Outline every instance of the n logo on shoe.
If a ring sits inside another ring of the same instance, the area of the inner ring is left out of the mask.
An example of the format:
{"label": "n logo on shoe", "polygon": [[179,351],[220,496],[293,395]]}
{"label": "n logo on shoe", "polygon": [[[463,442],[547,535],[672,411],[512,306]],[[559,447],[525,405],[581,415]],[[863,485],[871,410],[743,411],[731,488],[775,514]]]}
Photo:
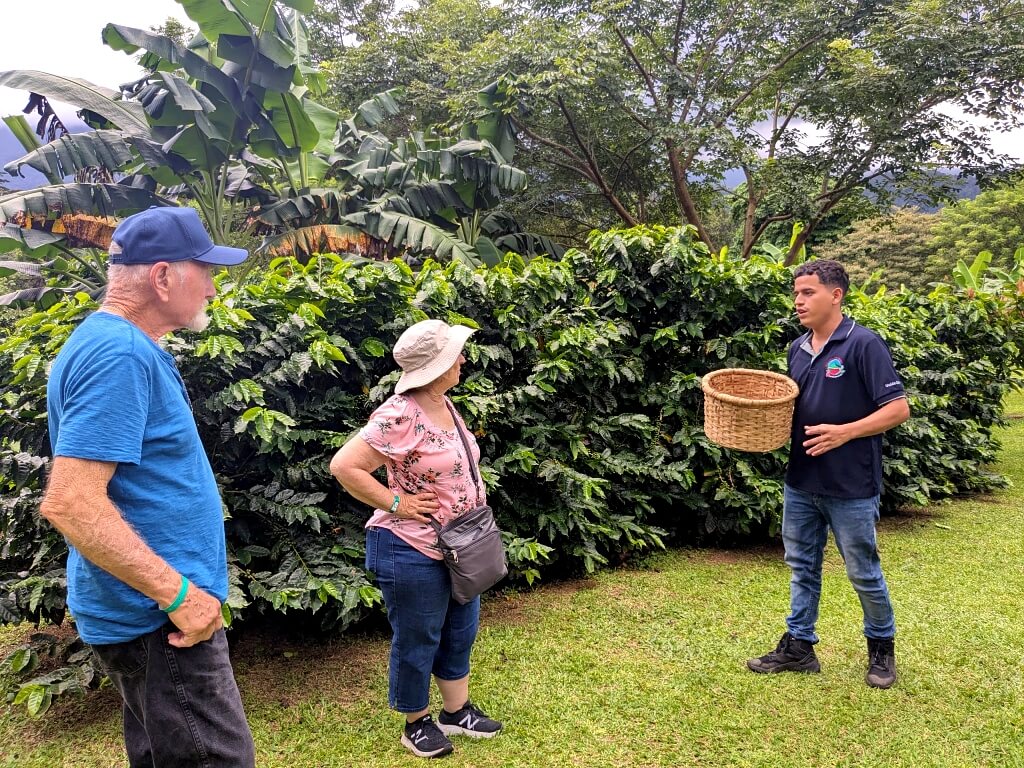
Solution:
{"label": "n logo on shoe", "polygon": [[469,730],[474,730],[476,726],[480,721],[480,718],[474,718],[471,713],[467,713],[459,722],[459,725]]}

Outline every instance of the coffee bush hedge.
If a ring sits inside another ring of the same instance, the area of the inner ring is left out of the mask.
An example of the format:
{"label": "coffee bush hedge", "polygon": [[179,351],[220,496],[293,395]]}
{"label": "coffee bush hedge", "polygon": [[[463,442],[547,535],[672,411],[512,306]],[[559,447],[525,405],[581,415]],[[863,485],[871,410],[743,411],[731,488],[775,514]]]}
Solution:
{"label": "coffee bush hedge", "polygon": [[[790,307],[791,271],[765,256],[744,261],[707,251],[687,229],[649,227],[593,234],[586,249],[570,251],[560,260],[509,258],[493,269],[427,262],[416,273],[403,263],[351,261],[327,254],[304,264],[282,258],[237,283],[224,273],[208,331],[168,338],[191,395],[195,416],[223,494],[231,574],[227,621],[287,617],[338,632],[379,607],[381,596],[363,567],[362,525],[370,511],[343,493],[328,474],[329,457],[389,393],[398,376],[389,352],[400,331],[420,318],[433,317],[477,326],[454,398],[483,446],[485,479],[506,537],[514,584],[592,570],[671,543],[771,535],[778,530],[785,451],[754,455],[724,450],[705,440],[701,426],[700,376],[711,369],[739,366],[784,370],[786,345],[801,332]],[[907,387],[914,416],[886,437],[884,506],[889,509],[999,488],[1005,481],[987,469],[995,457],[1003,394],[1024,382],[1018,340],[1024,337],[1024,302],[1015,284],[970,296],[946,285],[929,294],[851,291],[847,311],[887,339]],[[20,318],[0,346],[0,463],[3,469],[0,514],[0,622],[60,622],[64,617],[64,542],[36,514],[49,459],[45,414],[46,364],[94,303],[82,294]],[[40,713],[54,697],[95,683],[96,676],[78,647],[41,636],[6,660],[10,698]],[[76,656],[77,662],[39,676],[45,654]]]}

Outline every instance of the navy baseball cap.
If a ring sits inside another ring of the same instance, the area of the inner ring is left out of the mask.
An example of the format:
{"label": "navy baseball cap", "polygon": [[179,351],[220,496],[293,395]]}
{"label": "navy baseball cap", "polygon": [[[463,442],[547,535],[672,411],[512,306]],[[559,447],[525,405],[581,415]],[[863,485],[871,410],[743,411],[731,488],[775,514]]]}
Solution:
{"label": "navy baseball cap", "polygon": [[150,264],[158,262],[176,262],[191,260],[213,265],[230,266],[243,262],[250,254],[244,249],[215,245],[202,223],[196,210],[190,207],[154,207],[129,216],[118,224],[113,233],[109,250],[109,263],[114,264]]}

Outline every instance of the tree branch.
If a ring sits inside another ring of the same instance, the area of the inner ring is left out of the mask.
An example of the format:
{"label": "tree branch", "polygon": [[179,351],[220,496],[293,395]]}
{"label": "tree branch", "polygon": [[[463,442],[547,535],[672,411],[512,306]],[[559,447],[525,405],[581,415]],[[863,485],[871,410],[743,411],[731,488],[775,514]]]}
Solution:
{"label": "tree branch", "polygon": [[653,79],[650,74],[639,60],[631,44],[622,32],[617,24],[612,24],[614,32],[646,84],[649,95],[656,110],[661,113],[661,105]]}
{"label": "tree branch", "polygon": [[584,153],[586,160],[586,165],[589,169],[594,182],[619,216],[629,226],[634,226],[638,223],[634,216],[629,212],[610,188],[605,180],[595,157],[590,148],[580,135],[572,115],[565,104],[561,96],[557,96],[557,101],[575,141],[580,150]]}

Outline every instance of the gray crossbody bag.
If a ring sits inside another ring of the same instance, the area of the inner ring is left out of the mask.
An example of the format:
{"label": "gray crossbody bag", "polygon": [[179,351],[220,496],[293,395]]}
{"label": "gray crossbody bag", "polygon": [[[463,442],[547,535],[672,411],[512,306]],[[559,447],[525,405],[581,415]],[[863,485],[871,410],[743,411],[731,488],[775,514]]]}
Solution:
{"label": "gray crossbody bag", "polygon": [[490,506],[483,504],[481,492],[482,484],[469,442],[458,417],[451,405],[446,402],[465,450],[476,492],[476,506],[443,526],[431,517],[430,522],[437,536],[437,545],[450,572],[453,598],[461,604],[466,604],[504,578],[508,573],[506,557],[499,529]]}

